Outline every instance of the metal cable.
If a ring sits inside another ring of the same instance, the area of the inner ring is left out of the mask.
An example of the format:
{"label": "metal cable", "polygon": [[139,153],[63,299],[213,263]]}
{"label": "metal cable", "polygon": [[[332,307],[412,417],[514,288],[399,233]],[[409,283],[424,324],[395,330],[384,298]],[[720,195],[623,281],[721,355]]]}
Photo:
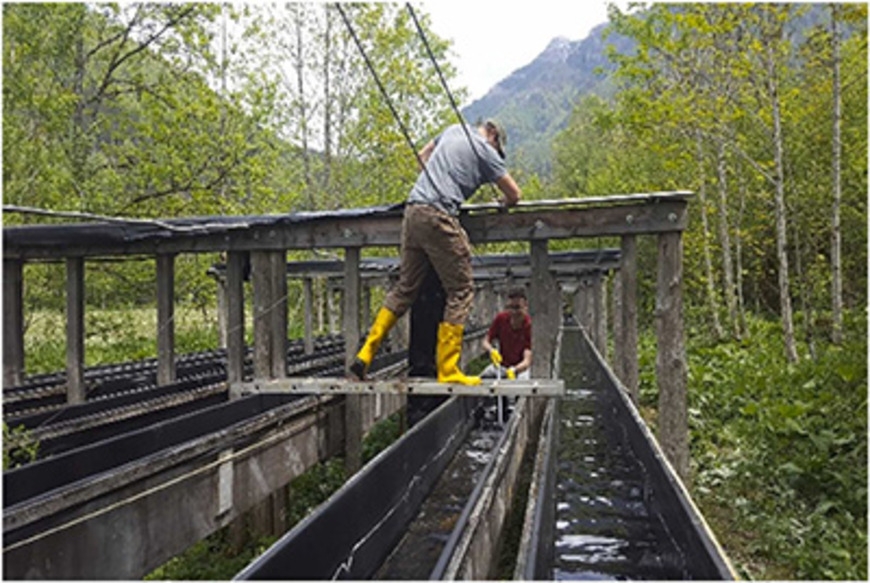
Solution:
{"label": "metal cable", "polygon": [[[443,74],[439,66],[426,36],[413,8],[410,3],[406,3],[406,7],[411,16],[419,35],[421,38],[431,61],[437,73],[442,86],[448,97],[452,108],[458,119],[461,126],[478,161],[479,166],[483,165],[484,161],[477,148],[469,132],[466,122],[461,113]],[[489,184],[498,199],[498,194],[492,184]]]}
{"label": "metal cable", "polygon": [[344,11],[340,3],[337,2],[333,4],[340,14],[348,30],[367,66],[388,107],[404,136],[409,146],[412,150],[422,170],[426,175],[434,189],[441,195],[441,193],[430,174],[417,149],[398,113],[394,107],[371,62],[353,28],[352,24]]}

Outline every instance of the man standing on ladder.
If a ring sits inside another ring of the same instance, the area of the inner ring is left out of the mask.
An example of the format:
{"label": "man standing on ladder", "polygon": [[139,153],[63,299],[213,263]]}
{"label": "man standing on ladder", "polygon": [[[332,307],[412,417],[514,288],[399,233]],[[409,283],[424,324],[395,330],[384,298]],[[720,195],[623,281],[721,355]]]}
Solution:
{"label": "man standing on ladder", "polygon": [[447,294],[443,317],[438,329],[436,352],[437,377],[439,382],[472,385],[480,384],[480,377],[465,376],[459,368],[464,324],[471,309],[474,292],[470,241],[458,218],[460,205],[484,184],[495,183],[503,195],[501,202],[506,207],[515,206],[521,197],[521,191],[506,169],[504,148],[507,137],[502,127],[493,120],[488,120],[475,128],[462,124],[452,125],[423,148],[419,154],[422,170],[407,200],[403,218],[399,281],[389,292],[372,325],[365,342],[349,369],[349,376],[363,381],[382,341],[396,322],[407,310],[417,295],[430,263],[435,270]]}

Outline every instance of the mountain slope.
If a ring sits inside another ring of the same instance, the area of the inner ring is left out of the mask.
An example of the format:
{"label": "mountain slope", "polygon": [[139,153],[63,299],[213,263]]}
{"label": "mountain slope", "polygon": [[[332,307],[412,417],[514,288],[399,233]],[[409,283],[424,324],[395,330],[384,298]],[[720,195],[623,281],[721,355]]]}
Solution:
{"label": "mountain slope", "polygon": [[554,136],[565,127],[575,104],[583,95],[594,94],[607,98],[612,95],[614,89],[609,79],[613,66],[606,57],[606,45],[613,45],[621,52],[630,51],[633,45],[628,39],[614,34],[605,41],[602,36],[607,24],[603,24],[594,28],[585,39],[578,41],[556,38],[530,63],[514,72],[496,85],[484,96],[463,109],[462,114],[471,122],[491,117],[500,120],[508,134],[508,154],[512,166],[543,175],[549,174],[551,165],[550,144]]}

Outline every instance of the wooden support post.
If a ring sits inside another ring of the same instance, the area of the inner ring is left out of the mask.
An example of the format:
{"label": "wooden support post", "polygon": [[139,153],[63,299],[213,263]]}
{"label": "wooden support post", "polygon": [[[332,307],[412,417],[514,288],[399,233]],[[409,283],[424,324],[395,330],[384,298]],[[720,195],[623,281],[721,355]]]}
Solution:
{"label": "wooden support post", "polygon": [[367,326],[372,321],[371,310],[371,288],[368,283],[364,283],[362,289],[362,319],[363,325]]}
{"label": "wooden support post", "polygon": [[285,378],[287,373],[288,318],[287,309],[287,285],[286,250],[270,252],[271,270],[271,292],[272,300],[269,318],[271,325],[272,345],[271,360],[271,378]]}
{"label": "wooden support post", "polygon": [[24,375],[24,331],[23,308],[23,262],[16,260],[3,260],[3,389],[22,384]]}
{"label": "wooden support post", "polygon": [[530,252],[531,266],[530,314],[532,321],[533,360],[531,378],[549,379],[554,371],[554,354],[557,335],[561,325],[561,300],[558,287],[549,270],[548,240],[532,240]]}
{"label": "wooden support post", "polygon": [[605,361],[606,359],[606,305],[601,271],[596,271],[591,275],[592,291],[593,337],[597,349]]}
{"label": "wooden support post", "polygon": [[272,340],[270,316],[270,309],[273,302],[272,297],[272,266],[268,251],[251,251],[251,273],[253,308],[254,379],[270,379],[272,367]]}
{"label": "wooden support post", "polygon": [[622,349],[622,298],[621,283],[622,279],[620,270],[616,270],[612,282],[612,328],[614,345],[610,360],[611,366],[617,378],[621,380],[624,379]]}
{"label": "wooden support post", "polygon": [[595,329],[594,322],[595,316],[594,312],[593,283],[591,274],[586,274],[582,279],[582,290],[583,304],[582,323],[590,337],[594,340]]}
{"label": "wooden support post", "polygon": [[243,381],[244,371],[245,343],[245,320],[244,313],[245,307],[243,278],[245,251],[229,251],[227,258],[226,286],[227,326],[227,376],[230,383]]}
{"label": "wooden support post", "polygon": [[[359,307],[360,301],[360,278],[359,271],[360,249],[356,247],[346,247],[345,252],[343,306],[343,323],[346,355],[345,360],[346,367],[352,363],[358,349],[360,338]],[[363,414],[362,401],[364,397],[357,395],[345,395],[345,468],[348,476],[352,475],[358,471],[362,464]]]}
{"label": "wooden support post", "polygon": [[621,258],[622,262],[621,273],[621,337],[618,343],[620,347],[623,376],[621,380],[634,402],[638,403],[638,333],[637,310],[637,256],[636,239],[634,235],[626,235],[621,238]]}
{"label": "wooden support post", "polygon": [[329,333],[334,335],[338,333],[337,317],[339,308],[335,307],[335,287],[331,279],[327,278],[325,281],[325,289],[327,302],[327,313]]}
{"label": "wooden support post", "polygon": [[306,355],[312,355],[314,351],[313,332],[313,312],[312,289],[312,278],[306,276],[303,281],[304,315],[304,351]]}
{"label": "wooden support post", "polygon": [[689,478],[689,466],[687,411],[687,367],[683,331],[682,306],[682,238],[679,232],[661,233],[658,238],[658,273],[655,318],[656,322],[657,350],[656,369],[659,394],[659,408],[658,417],[659,437],[663,450],[678,474],[685,482]]}
{"label": "wooden support post", "polygon": [[227,275],[215,275],[215,279],[217,286],[216,293],[218,329],[219,335],[219,347],[226,349],[228,340],[228,325],[227,318],[228,314],[227,301]]}
{"label": "wooden support post", "polygon": [[156,379],[158,387],[172,384],[176,378],[174,342],[174,254],[159,254],[156,259],[157,281],[157,371]]}
{"label": "wooden support post", "polygon": [[318,278],[315,291],[315,301],[317,308],[317,329],[320,334],[325,329],[324,314],[324,299],[323,295],[326,291],[328,287],[328,278]]}
{"label": "wooden support post", "polygon": [[71,404],[83,403],[86,399],[86,388],[84,382],[84,367],[85,363],[84,346],[84,320],[85,298],[84,275],[84,259],[80,257],[71,257],[66,259],[66,303],[67,329],[66,364],[67,386],[67,402]]}

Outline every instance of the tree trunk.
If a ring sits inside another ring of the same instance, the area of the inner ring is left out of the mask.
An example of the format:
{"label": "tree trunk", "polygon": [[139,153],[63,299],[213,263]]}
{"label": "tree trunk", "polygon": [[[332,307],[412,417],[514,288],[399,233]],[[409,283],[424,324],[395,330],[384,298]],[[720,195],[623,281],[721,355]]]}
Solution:
{"label": "tree trunk", "polygon": [[717,154],[717,172],[719,196],[718,201],[718,209],[720,217],[719,223],[719,238],[722,249],[725,297],[729,318],[729,325],[732,336],[736,339],[740,339],[740,330],[738,324],[736,309],[736,300],[734,288],[734,275],[729,228],[725,143],[724,140],[719,142]]}
{"label": "tree trunk", "polygon": [[706,280],[707,302],[716,341],[723,339],[724,333],[719,317],[719,306],[715,289],[714,275],[709,240],[710,236],[709,225],[706,203],[706,176],[700,129],[696,131],[697,161],[699,172],[699,194],[702,225],[703,252]]}
{"label": "tree trunk", "polygon": [[309,197],[309,210],[317,209],[314,187],[312,183],[311,163],[309,151],[307,118],[308,114],[305,92],[305,61],[303,24],[304,16],[302,11],[305,9],[304,5],[298,4],[294,6],[294,21],[296,32],[296,46],[295,63],[299,121],[299,125],[301,152],[303,162],[304,184]]}
{"label": "tree trunk", "polygon": [[[775,206],[776,248],[778,259],[778,278],[781,314],[784,336],[785,349],[788,362],[798,362],[793,323],[793,318],[789,287],[789,264],[787,250],[786,213],[785,196],[782,125],[774,51],[773,45],[768,44],[767,49],[768,86],[772,104],[774,160],[775,164]],[[778,36],[782,35],[782,25],[778,25]]]}
{"label": "tree trunk", "polygon": [[322,186],[324,192],[330,192],[332,153],[332,124],[333,102],[331,82],[331,71],[333,50],[332,45],[332,7],[326,6],[324,11],[325,19],[324,52],[323,70],[324,80],[323,86],[324,90],[324,168]]}
{"label": "tree trunk", "polygon": [[745,300],[743,290],[743,265],[742,242],[742,232],[743,218],[745,213],[746,195],[746,187],[744,179],[741,174],[740,187],[740,195],[738,215],[735,227],[735,270],[737,299],[740,329],[744,335],[748,335],[748,330],[745,315],[746,311]]}
{"label": "tree trunk", "polygon": [[842,149],[841,138],[842,108],[840,69],[839,8],[836,3],[831,5],[833,77],[833,194],[832,221],[832,244],[831,253],[832,275],[832,340],[836,345],[843,342],[843,313],[840,208],[841,202],[841,153]]}

